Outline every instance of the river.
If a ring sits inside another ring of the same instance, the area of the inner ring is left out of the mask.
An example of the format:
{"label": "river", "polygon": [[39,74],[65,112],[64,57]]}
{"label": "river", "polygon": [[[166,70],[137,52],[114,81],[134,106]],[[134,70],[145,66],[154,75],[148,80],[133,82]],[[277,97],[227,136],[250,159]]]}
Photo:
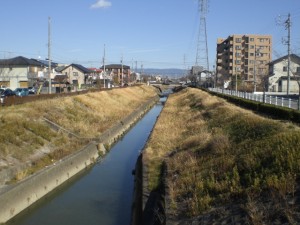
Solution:
{"label": "river", "polygon": [[[131,209],[133,194],[134,182],[134,178],[132,174],[138,156],[149,137],[158,116],[163,108],[162,104],[157,104],[114,145],[106,156],[92,167],[76,176],[35,204],[24,211],[7,223],[7,225],[56,225],[60,224],[65,225],[80,225],[84,224],[93,225],[129,225],[131,218]],[[166,101],[164,97],[159,101]]]}

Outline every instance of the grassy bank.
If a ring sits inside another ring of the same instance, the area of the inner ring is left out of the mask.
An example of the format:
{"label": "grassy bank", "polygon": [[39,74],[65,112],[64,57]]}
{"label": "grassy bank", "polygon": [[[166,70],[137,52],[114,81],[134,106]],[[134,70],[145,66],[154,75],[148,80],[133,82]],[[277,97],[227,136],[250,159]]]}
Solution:
{"label": "grassy bank", "polygon": [[33,102],[25,104],[8,107],[1,107],[0,112],[0,171],[16,168],[14,180],[19,180],[39,169],[77,150],[88,142],[84,140],[69,136],[63,131],[54,131],[42,118],[46,118],[51,121],[82,138],[93,138],[98,136],[107,129],[131,113],[138,107],[149,99],[157,94],[156,89],[148,86],[143,85],[113,90],[89,93],[72,97],[64,97],[55,99]]}
{"label": "grassy bank", "polygon": [[[150,189],[156,191],[164,182],[167,187],[168,209],[171,216],[178,219],[187,218],[204,218],[203,215],[216,213],[220,219],[218,222],[224,222],[225,218],[231,218],[236,217],[250,224],[274,224],[274,222],[292,224],[299,222],[299,204],[296,200],[300,168],[300,131],[298,127],[290,124],[267,119],[232,105],[223,100],[196,89],[187,89],[170,96],[158,120],[144,153],[149,172],[148,176]],[[164,181],[160,174],[164,163],[168,170]],[[220,211],[233,214],[220,216]],[[229,212],[224,209],[228,207],[233,210]]]}

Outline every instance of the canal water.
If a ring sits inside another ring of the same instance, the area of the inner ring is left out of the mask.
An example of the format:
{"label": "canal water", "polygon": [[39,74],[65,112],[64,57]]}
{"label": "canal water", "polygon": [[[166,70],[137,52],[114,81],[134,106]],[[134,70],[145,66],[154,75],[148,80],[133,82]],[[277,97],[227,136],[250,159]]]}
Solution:
{"label": "canal water", "polygon": [[[163,108],[162,104],[156,104],[127,134],[113,146],[108,154],[100,161],[90,169],[73,178],[57,190],[51,193],[44,199],[40,201],[7,223],[9,225],[56,225],[60,224],[65,225],[80,225],[84,224],[93,225],[129,225],[131,218],[131,208],[133,196],[134,182],[134,178],[132,174],[138,155],[146,143],[158,116]],[[165,101],[165,98],[161,98],[161,102]]]}

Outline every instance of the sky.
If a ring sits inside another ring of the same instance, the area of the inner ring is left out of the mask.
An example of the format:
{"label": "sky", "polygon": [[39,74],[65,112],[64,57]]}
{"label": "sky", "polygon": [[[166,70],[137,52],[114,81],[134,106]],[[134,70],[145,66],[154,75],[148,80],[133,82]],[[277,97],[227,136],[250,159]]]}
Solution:
{"label": "sky", "polygon": [[[51,17],[50,34],[51,40],[50,57],[52,61],[65,64],[76,63],[88,67],[98,67],[102,66],[105,51],[105,64],[123,63],[135,69],[148,68],[170,68],[189,69],[196,61],[199,27],[201,14],[198,0],[0,0],[0,59],[20,56],[31,58],[48,58],[48,21]],[[291,52],[300,55],[300,0],[208,0],[208,9],[206,15],[206,26],[209,66],[211,70],[216,61],[216,46],[217,38],[225,38],[233,34],[265,34],[272,35],[273,41],[273,60],[288,54],[286,42],[288,33],[284,25],[290,12],[292,22],[291,31]]]}

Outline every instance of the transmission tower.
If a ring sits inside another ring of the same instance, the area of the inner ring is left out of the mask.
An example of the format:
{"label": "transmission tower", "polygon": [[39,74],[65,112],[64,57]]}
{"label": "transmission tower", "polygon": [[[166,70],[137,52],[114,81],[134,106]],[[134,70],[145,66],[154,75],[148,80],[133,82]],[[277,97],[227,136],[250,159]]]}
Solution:
{"label": "transmission tower", "polygon": [[206,17],[208,9],[208,0],[198,0],[199,2],[200,21],[198,34],[197,49],[195,66],[199,66],[203,67],[204,70],[209,70],[208,50],[207,40],[206,23]]}

